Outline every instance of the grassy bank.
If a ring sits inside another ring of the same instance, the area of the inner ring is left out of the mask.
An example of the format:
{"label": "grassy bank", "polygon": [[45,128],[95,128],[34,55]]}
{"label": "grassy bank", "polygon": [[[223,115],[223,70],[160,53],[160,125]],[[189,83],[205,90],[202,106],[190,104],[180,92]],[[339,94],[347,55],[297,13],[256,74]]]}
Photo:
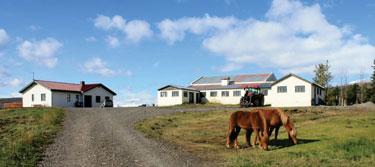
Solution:
{"label": "grassy bank", "polygon": [[375,159],[375,112],[361,110],[353,108],[348,110],[347,108],[341,111],[337,109],[331,110],[309,110],[309,112],[299,110],[294,112],[289,112],[296,125],[298,133],[299,144],[294,146],[289,144],[286,132],[281,127],[277,144],[273,139],[271,135],[270,151],[266,151],[245,147],[245,139],[243,130],[239,138],[240,145],[244,147],[238,150],[225,148],[225,137],[228,126],[228,120],[231,112],[227,111],[218,111],[195,113],[179,113],[145,120],[137,124],[137,129],[145,133],[148,137],[158,138],[170,141],[181,146],[188,151],[210,161],[215,162],[222,166],[327,166],[372,166]]}
{"label": "grassy bank", "polygon": [[52,142],[53,137],[61,127],[61,123],[65,114],[62,109],[50,108],[30,108],[28,109],[18,109],[0,110],[0,166],[35,166],[42,156],[42,152],[45,147],[44,146]]}

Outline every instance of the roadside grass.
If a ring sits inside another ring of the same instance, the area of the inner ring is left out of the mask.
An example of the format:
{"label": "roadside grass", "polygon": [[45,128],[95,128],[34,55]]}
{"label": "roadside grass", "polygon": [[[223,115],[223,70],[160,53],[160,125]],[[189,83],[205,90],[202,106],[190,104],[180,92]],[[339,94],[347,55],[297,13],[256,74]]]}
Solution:
{"label": "roadside grass", "polygon": [[42,158],[42,154],[46,144],[50,144],[57,131],[61,129],[61,123],[64,116],[64,112],[62,109],[52,108],[24,108],[22,109],[14,109],[0,110],[0,166],[36,166],[38,161]]}
{"label": "roadside grass", "polygon": [[246,147],[245,136],[242,130],[239,137],[239,142],[242,147],[241,149],[227,149],[225,146],[225,140],[230,111],[194,112],[186,112],[152,118],[141,121],[136,126],[137,129],[143,132],[149,137],[166,140],[181,146],[186,150],[206,160],[214,162],[221,166],[331,166],[373,166],[375,159],[375,111],[364,111],[354,108],[348,109],[346,108],[341,111],[337,109],[323,111],[317,107],[317,110],[313,109],[305,110],[288,111],[297,128],[299,144],[295,145],[291,145],[286,134],[282,126],[280,130],[277,143],[274,139],[273,134],[270,139],[270,151],[265,151],[255,148]]}

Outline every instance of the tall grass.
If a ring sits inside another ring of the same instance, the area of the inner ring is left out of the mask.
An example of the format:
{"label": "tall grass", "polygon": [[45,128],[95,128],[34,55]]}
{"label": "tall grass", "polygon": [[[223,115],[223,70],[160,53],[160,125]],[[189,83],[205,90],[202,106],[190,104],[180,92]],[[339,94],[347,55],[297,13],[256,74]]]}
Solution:
{"label": "tall grass", "polygon": [[18,109],[0,110],[0,166],[36,166],[37,162],[42,158],[42,153],[45,145],[51,143],[54,136],[61,127],[61,123],[65,114],[62,109],[50,108],[29,108],[27,109]]}

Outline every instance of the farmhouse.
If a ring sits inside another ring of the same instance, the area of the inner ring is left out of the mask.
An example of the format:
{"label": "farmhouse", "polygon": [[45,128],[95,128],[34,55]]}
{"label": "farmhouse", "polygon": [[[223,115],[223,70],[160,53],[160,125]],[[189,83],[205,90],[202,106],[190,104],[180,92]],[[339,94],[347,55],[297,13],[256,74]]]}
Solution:
{"label": "farmhouse", "polygon": [[116,93],[100,83],[91,84],[87,84],[83,81],[80,82],[80,84],[72,83],[67,83],[50,81],[38,80],[34,80],[21,90],[23,106],[24,107],[44,106],[47,107],[98,107],[103,104],[104,100],[108,99],[112,100]]}
{"label": "farmhouse", "polygon": [[264,104],[279,107],[304,106],[318,105],[324,103],[324,87],[304,79],[294,74],[289,74],[278,80],[272,72],[267,74],[247,74],[243,75],[221,76],[201,77],[191,83],[191,85],[187,87],[180,86],[168,85],[158,89],[157,100],[158,106],[166,106],[177,105],[187,103],[206,103],[239,104],[241,98],[245,93],[244,87],[258,87],[264,95]]}

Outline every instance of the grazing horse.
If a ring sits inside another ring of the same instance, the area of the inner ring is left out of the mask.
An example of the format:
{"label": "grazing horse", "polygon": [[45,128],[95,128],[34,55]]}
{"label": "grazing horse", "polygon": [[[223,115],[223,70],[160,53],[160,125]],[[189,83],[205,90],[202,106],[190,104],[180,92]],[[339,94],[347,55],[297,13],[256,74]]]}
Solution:
{"label": "grazing horse", "polygon": [[293,123],[288,115],[284,113],[281,109],[275,108],[262,108],[258,109],[253,109],[252,112],[259,112],[266,117],[267,124],[269,125],[269,135],[270,137],[272,133],[275,128],[275,142],[277,139],[278,133],[280,126],[281,128],[282,124],[288,133],[289,140],[294,144],[297,144],[297,132],[295,128]]}
{"label": "grazing horse", "polygon": [[[251,134],[254,130],[255,135],[256,135],[253,141],[253,145],[252,146],[255,147],[256,142],[259,137],[260,145],[259,145],[262,149],[267,150],[268,148],[268,141],[269,139],[267,122],[266,121],[265,116],[262,115],[265,113],[257,112],[251,112],[237,111],[233,113],[232,113],[230,117],[229,128],[227,135],[226,147],[230,148],[230,144],[234,142],[234,146],[235,148],[239,148],[238,142],[237,138],[240,132],[241,128],[246,129],[246,136],[251,136]],[[250,137],[246,141],[249,146],[251,146],[250,141]]]}

